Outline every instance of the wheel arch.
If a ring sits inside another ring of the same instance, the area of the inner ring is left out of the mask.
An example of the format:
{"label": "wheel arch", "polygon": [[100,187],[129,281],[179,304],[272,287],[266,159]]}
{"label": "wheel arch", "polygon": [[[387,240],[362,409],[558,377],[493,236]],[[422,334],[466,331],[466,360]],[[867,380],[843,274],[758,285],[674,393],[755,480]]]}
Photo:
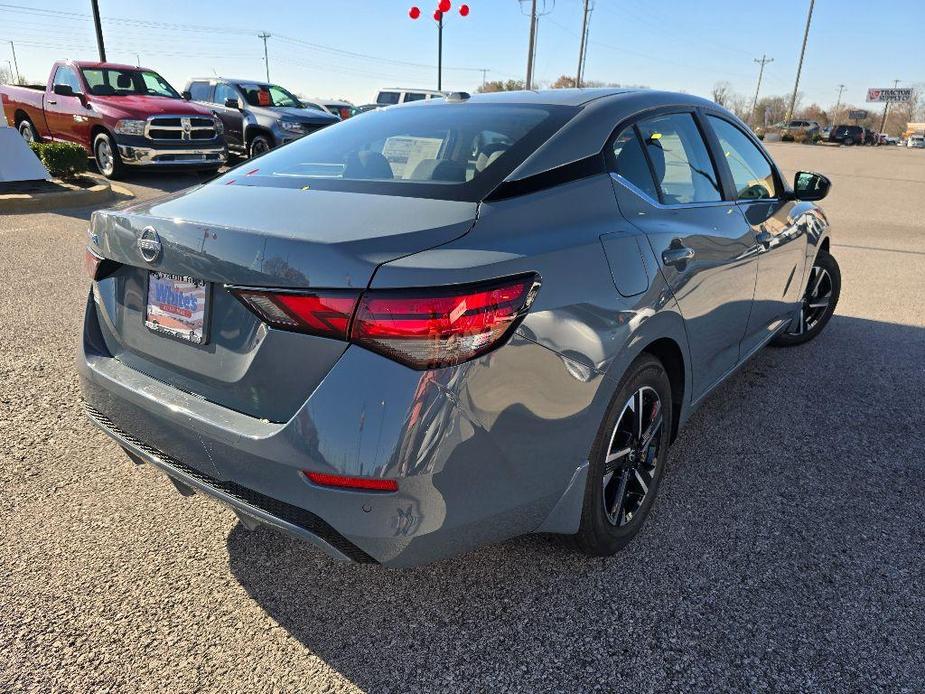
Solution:
{"label": "wheel arch", "polygon": [[20,108],[15,110],[14,115],[14,121],[13,125],[18,129],[21,123],[25,121],[29,121],[34,127],[35,125],[28,113],[23,109]]}
{"label": "wheel arch", "polygon": [[670,439],[673,443],[677,435],[680,425],[682,408],[684,408],[686,388],[686,366],[683,352],[680,345],[670,337],[663,337],[654,340],[644,347],[640,353],[649,353],[661,362],[666,371],[671,385],[672,401],[672,429]]}
{"label": "wheel arch", "polygon": [[258,135],[265,135],[270,139],[271,147],[276,145],[276,139],[271,130],[264,126],[259,124],[247,124],[244,133],[244,140],[245,148],[249,148],[252,140]]}

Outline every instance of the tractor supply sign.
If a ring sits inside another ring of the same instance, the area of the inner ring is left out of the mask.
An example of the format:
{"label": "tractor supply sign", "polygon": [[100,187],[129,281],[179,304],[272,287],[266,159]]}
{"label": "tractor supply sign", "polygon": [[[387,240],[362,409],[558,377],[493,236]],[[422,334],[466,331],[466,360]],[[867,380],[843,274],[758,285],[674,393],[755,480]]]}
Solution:
{"label": "tractor supply sign", "polygon": [[866,102],[883,103],[907,102],[912,100],[913,92],[913,88],[869,88],[867,94]]}

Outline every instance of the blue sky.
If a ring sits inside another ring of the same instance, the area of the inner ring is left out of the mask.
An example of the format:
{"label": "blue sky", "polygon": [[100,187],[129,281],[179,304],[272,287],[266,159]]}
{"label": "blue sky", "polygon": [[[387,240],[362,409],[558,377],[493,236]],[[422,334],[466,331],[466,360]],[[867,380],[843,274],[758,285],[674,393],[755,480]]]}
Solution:
{"label": "blue sky", "polygon": [[[301,0],[297,3],[262,3],[258,0],[100,0],[109,60],[135,63],[137,52],[143,64],[159,71],[179,89],[189,76],[216,74],[257,79],[264,74],[263,45],[256,35],[263,30],[272,34],[269,43],[271,80],[307,96],[344,97],[356,103],[372,102],[379,86],[436,87],[436,30],[430,17],[437,0]],[[788,94],[795,76],[808,0],[779,0],[774,3],[745,3],[740,0],[663,1],[637,0],[594,0],[586,78],[708,94],[716,81],[730,81],[737,92],[752,95],[759,67],[752,60],[765,53],[775,59],[766,70],[762,94]],[[925,82],[925,49],[922,0],[817,0],[801,84],[805,103],[834,104],[839,82],[848,86],[843,100],[861,105],[868,86],[890,86],[895,78],[907,85]],[[469,0],[470,16],[461,18],[454,7],[444,25],[444,88],[474,90],[483,78],[479,68],[488,68],[488,79],[524,78],[529,22],[517,0]],[[51,61],[60,57],[96,58],[89,0],[0,0],[0,69],[10,57],[9,40],[15,41],[20,70],[33,80],[45,80]],[[576,71],[582,0],[547,0],[548,14],[540,20],[536,78],[549,81]],[[422,8],[422,19],[410,21],[407,12],[412,3]]]}

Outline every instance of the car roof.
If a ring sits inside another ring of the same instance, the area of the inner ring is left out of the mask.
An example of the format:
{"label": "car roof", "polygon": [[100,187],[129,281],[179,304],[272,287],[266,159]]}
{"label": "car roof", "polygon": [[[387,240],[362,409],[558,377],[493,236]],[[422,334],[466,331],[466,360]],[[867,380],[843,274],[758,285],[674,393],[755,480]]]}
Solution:
{"label": "car roof", "polygon": [[581,106],[597,99],[635,92],[643,90],[619,88],[592,88],[582,89],[571,88],[563,89],[504,91],[472,94],[469,100],[475,103],[508,103],[552,105]]}
{"label": "car roof", "polygon": [[84,68],[93,69],[105,68],[119,70],[150,70],[149,68],[133,65],[106,62],[92,61],[69,61],[76,66],[82,69]]}

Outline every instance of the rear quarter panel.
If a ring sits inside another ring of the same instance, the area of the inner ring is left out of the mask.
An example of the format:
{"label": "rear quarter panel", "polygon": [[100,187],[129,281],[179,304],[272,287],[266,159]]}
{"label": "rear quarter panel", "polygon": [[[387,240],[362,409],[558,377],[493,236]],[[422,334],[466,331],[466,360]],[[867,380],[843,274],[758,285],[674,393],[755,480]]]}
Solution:
{"label": "rear quarter panel", "polygon": [[2,99],[4,114],[9,125],[15,128],[21,117],[21,113],[25,113],[36,128],[40,136],[46,137],[50,135],[45,117],[43,104],[45,93],[43,89],[38,87],[34,88],[8,85],[2,85],[0,89],[0,99]]}

